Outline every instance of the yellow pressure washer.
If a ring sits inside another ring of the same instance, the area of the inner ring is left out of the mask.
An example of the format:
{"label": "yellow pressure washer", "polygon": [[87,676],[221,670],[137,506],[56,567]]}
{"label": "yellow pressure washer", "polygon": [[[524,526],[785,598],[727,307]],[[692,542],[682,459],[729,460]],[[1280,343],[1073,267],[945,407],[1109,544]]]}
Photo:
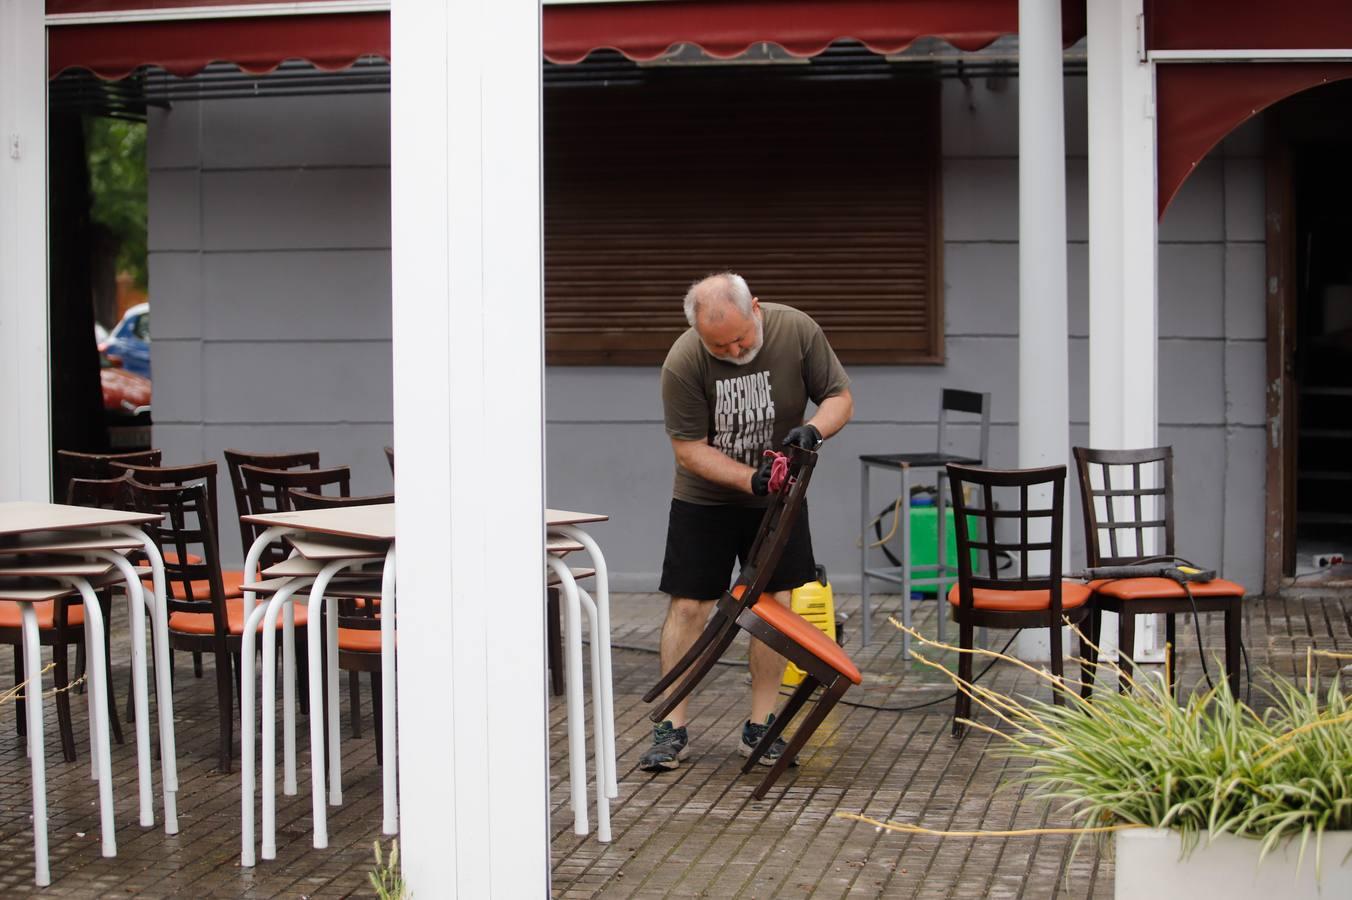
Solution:
{"label": "yellow pressure washer", "polygon": [[[843,643],[843,622],[836,621],[832,589],[824,566],[816,565],[817,578],[793,590],[791,594],[791,609],[806,619],[837,643]],[[782,684],[786,686],[798,686],[807,674],[790,662],[786,668]]]}

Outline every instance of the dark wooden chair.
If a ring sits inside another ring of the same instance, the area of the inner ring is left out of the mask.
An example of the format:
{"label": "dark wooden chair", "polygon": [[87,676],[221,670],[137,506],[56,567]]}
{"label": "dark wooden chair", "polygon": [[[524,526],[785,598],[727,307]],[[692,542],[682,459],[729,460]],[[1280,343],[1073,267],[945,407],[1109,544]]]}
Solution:
{"label": "dark wooden chair", "polygon": [[[207,487],[202,483],[155,486],[128,479],[133,503],[138,510],[163,515],[163,521],[146,526],[162,551],[172,551],[173,562],[165,561],[166,576],[170,585],[168,601],[168,629],[171,649],[197,651],[214,657],[218,695],[219,739],[218,750],[220,772],[231,771],[234,711],[232,682],[238,683],[238,672],[232,673],[232,659],[239,657],[244,620],[242,599],[226,598],[220,564],[219,545]],[[307,623],[304,608],[296,608],[294,621],[299,639]]]}
{"label": "dark wooden chair", "polygon": [[137,465],[157,466],[161,464],[162,451],[158,449],[117,453],[88,453],[65,450],[56,450],[56,467],[59,478],[56,496],[67,496],[69,492],[69,483],[72,478],[95,479],[108,479],[122,474],[112,465],[119,462]]}
{"label": "dark wooden chair", "polygon": [[[256,509],[251,504],[241,470],[241,466],[248,465],[275,470],[314,470],[320,467],[320,451],[301,451],[290,453],[255,453],[233,449],[226,449],[224,455],[235,502],[237,516],[275,512],[288,508],[282,505],[286,501],[267,490],[263,491],[262,501]],[[242,552],[246,558],[253,542],[264,529],[240,519],[239,524]],[[264,553],[262,561],[264,567],[278,563],[287,556],[287,550],[281,542],[276,542]]]}
{"label": "dark wooden chair", "polygon": [[752,794],[762,800],[852,683],[860,684],[861,674],[842,649],[818,628],[764,592],[778,562],[802,508],[818,454],[795,447],[790,450],[789,477],[767,506],[760,528],[737,579],[719,601],[707,627],[688,652],[643,698],[650,703],[682,676],[686,675],[649,716],[658,723],[708,674],[742,629],[748,632],[804,671],[807,675],[781,709],[743,767],[743,774],[750,772],[818,687],[823,691],[816,704],[788,742],[786,750],[772,766]]}
{"label": "dark wooden chair", "polygon": [[[1086,554],[1089,566],[1120,566],[1155,560],[1176,560],[1172,447],[1131,450],[1099,450],[1077,447],[1073,450],[1078,470],[1084,516]],[[1131,578],[1094,581],[1090,585],[1094,595],[1093,613],[1088,626],[1092,639],[1098,642],[1103,610],[1119,614],[1118,646],[1124,674],[1130,667],[1134,653],[1136,615],[1158,614],[1165,615],[1167,670],[1172,693],[1176,676],[1176,615],[1219,611],[1225,615],[1225,668],[1233,695],[1239,695],[1243,586],[1223,579],[1190,583],[1187,589],[1169,578]],[[1158,555],[1145,552],[1148,534],[1157,539]],[[1092,692],[1092,680],[1085,679],[1084,695]],[[1126,689],[1126,676],[1119,677],[1119,689]],[[1146,509],[1148,503],[1158,508]]]}
{"label": "dark wooden chair", "polygon": [[[337,601],[339,668],[349,673],[349,701],[351,709],[351,729],[353,738],[361,738],[360,672],[369,672],[377,761],[383,763],[383,743],[381,739],[381,639],[378,601],[373,597],[339,597]],[[320,509],[337,507],[390,504],[394,502],[393,494],[358,496],[342,496],[324,495],[298,488],[290,488],[289,493],[294,509]],[[344,593],[351,593],[341,589],[341,582],[334,586]]]}
{"label": "dark wooden chair", "polygon": [[[1089,616],[1090,589],[1082,583],[1062,580],[1065,466],[1012,470],[997,470],[947,464],[955,510],[959,579],[948,595],[952,619],[959,625],[959,645],[964,652],[972,649],[975,628],[1049,629],[1051,671],[1059,680],[1064,670],[1062,635],[1063,618],[1077,624]],[[967,728],[957,720],[971,717],[971,698],[960,690],[957,695],[953,735],[962,738]],[[973,653],[959,652],[959,676],[970,684],[973,676]],[[1003,551],[1014,555],[1018,564],[1003,578],[997,558]],[[985,556],[985,574],[977,575],[973,566],[974,551]],[[1031,569],[1045,558],[1046,575],[1031,575]],[[985,527],[973,534],[971,519],[980,519]],[[1087,646],[1081,640],[1080,655],[1092,660]],[[1050,502],[1039,502],[1039,494],[1050,492]],[[978,500],[977,506],[969,503],[969,489]],[[1009,541],[1000,540],[1009,530],[1015,533]],[[1064,702],[1061,693],[1055,692],[1054,702]]]}

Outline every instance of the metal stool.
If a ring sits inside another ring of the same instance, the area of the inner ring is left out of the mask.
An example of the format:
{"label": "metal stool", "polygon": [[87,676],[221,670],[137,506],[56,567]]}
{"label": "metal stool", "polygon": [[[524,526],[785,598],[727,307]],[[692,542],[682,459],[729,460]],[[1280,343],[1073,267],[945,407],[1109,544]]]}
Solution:
{"label": "metal stool", "polygon": [[[862,641],[866,646],[871,639],[871,612],[870,579],[876,579],[901,586],[903,622],[909,627],[911,623],[911,593],[913,588],[934,586],[937,598],[942,598],[949,586],[957,581],[957,567],[947,560],[946,517],[950,506],[945,488],[947,481],[945,467],[950,463],[981,466],[985,464],[989,448],[990,394],[945,388],[942,393],[938,423],[937,447],[935,452],[861,455],[861,565]],[[897,509],[900,566],[869,568],[867,530],[870,523],[870,469],[874,467],[900,471],[901,494]],[[913,469],[936,469],[937,560],[934,565],[912,566],[910,556],[910,507],[911,473]],[[949,412],[980,416],[980,449],[978,458],[945,452]],[[910,659],[910,636],[903,634],[903,658]],[[945,614],[939,614],[939,638],[943,639]],[[915,573],[934,573],[919,576]]]}

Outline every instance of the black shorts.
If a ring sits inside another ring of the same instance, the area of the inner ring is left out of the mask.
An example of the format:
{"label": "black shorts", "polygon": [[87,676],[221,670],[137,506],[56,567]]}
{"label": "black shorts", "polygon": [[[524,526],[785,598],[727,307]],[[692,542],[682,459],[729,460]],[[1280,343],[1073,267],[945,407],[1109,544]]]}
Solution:
{"label": "black shorts", "polygon": [[[731,584],[734,560],[743,565],[759,529],[765,510],[758,507],[700,505],[672,499],[660,590],[675,597],[707,601],[717,600]],[[772,592],[790,590],[817,578],[805,504],[765,590]]]}

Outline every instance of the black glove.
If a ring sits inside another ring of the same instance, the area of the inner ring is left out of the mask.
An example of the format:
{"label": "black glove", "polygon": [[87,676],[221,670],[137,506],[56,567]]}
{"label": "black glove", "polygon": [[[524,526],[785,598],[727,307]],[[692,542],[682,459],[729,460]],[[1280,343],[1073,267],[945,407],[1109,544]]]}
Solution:
{"label": "black glove", "polygon": [[751,479],[751,489],[754,496],[766,496],[769,492],[769,486],[774,461],[773,457],[768,456],[763,458]]}
{"label": "black glove", "polygon": [[816,427],[810,424],[805,424],[791,429],[783,441],[781,446],[796,446],[809,451],[816,451],[822,444],[824,439]]}

